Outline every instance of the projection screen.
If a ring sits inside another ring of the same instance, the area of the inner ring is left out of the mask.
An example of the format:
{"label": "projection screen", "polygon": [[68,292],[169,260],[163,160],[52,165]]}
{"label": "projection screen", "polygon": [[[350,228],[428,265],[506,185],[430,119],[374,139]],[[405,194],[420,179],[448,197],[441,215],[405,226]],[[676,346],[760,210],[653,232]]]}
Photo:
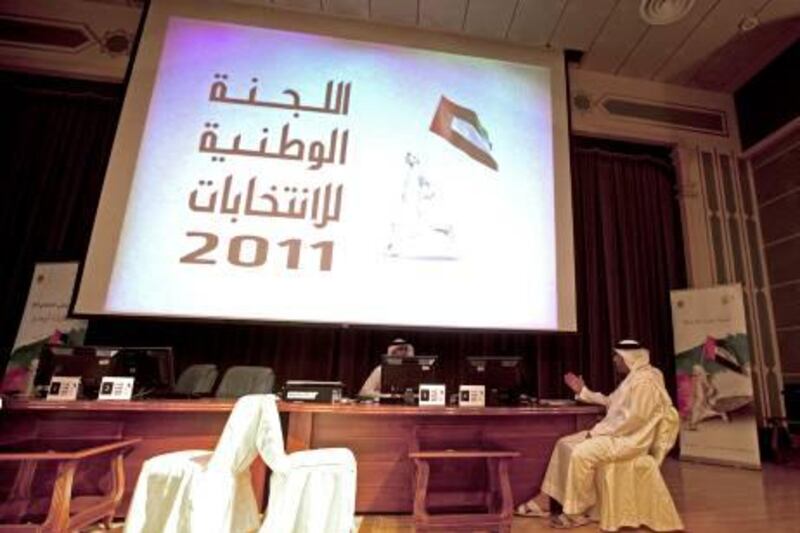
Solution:
{"label": "projection screen", "polygon": [[74,309],[77,314],[507,330],[576,330],[575,298],[565,73],[562,55],[440,34],[371,25],[230,3],[153,0],[149,12],[124,103]]}

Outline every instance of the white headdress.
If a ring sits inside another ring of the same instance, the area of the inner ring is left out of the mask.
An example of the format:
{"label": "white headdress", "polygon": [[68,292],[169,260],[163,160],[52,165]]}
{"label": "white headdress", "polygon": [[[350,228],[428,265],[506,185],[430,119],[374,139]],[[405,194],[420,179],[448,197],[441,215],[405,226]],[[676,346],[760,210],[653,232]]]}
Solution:
{"label": "white headdress", "polygon": [[621,356],[627,366],[631,372],[649,363],[649,351],[642,347],[640,343],[634,340],[627,339],[618,342],[614,347],[614,352]]}

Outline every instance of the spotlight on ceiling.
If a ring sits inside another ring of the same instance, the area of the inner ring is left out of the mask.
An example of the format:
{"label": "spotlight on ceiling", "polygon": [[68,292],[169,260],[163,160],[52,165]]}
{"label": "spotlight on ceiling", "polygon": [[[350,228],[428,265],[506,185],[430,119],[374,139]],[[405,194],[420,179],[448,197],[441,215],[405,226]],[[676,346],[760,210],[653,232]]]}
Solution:
{"label": "spotlight on ceiling", "polygon": [[695,0],[641,0],[640,9],[640,16],[646,22],[651,25],[666,25],[674,23],[684,18],[691,10],[695,4]]}
{"label": "spotlight on ceiling", "polygon": [[739,29],[743,32],[747,32],[752,30],[756,28],[760,24],[760,20],[755,16],[751,15],[743,18],[739,24]]}

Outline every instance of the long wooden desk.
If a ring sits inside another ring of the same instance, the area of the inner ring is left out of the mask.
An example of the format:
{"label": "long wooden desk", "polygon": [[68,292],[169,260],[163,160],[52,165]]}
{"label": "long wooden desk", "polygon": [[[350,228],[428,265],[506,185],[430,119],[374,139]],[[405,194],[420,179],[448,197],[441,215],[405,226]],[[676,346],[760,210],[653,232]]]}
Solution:
{"label": "long wooden desk", "polygon": [[[354,451],[358,464],[357,513],[411,513],[413,508],[413,466],[408,454],[415,429],[427,435],[429,445],[440,449],[473,444],[480,439],[493,446],[519,451],[521,456],[513,460],[511,466],[511,481],[515,505],[537,493],[554,445],[559,437],[591,426],[603,411],[594,406],[486,408],[435,407],[427,408],[400,406],[295,404],[283,403],[280,410],[289,414],[286,447],[289,452],[312,448],[346,447]],[[437,471],[432,470],[430,487],[441,494],[432,500],[439,506],[472,504],[467,487],[485,482],[486,476],[482,461],[476,461],[474,465],[458,465],[456,470],[448,470],[448,465],[440,465]]]}
{"label": "long wooden desk", "polygon": [[[324,447],[347,447],[353,451],[358,461],[357,512],[410,513],[412,509],[412,466],[408,454],[414,428],[423,428],[443,445],[481,438],[493,444],[520,451],[521,457],[512,461],[511,476],[515,504],[532,495],[539,487],[554,443],[561,436],[590,426],[603,410],[587,406],[504,408],[424,408],[400,406],[295,404],[281,402],[287,452]],[[124,514],[144,460],[159,454],[186,449],[213,449],[233,405],[231,400],[154,400],[123,402],[91,401],[58,402],[39,400],[6,399],[0,413],[0,441],[37,436],[62,436],[142,439],[125,461],[125,494],[118,514]],[[486,475],[476,467],[452,472],[436,472],[438,481],[432,485],[435,489],[448,491],[455,502],[463,503],[459,491],[461,484],[480,482]],[[252,470],[257,497],[263,501],[267,469],[259,459]]]}

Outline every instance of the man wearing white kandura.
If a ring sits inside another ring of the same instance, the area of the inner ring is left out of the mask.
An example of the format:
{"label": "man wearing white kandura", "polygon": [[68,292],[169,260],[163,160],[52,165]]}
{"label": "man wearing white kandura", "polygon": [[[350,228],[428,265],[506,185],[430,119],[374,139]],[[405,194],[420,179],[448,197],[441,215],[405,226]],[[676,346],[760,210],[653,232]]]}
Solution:
{"label": "man wearing white kandura", "polygon": [[[371,373],[364,383],[359,393],[360,396],[377,398],[381,392],[381,377],[382,379],[381,365],[378,365]],[[408,357],[414,357],[414,349],[412,345],[402,338],[396,338],[390,344],[387,349],[387,355],[391,356]]]}
{"label": "man wearing white kandura", "polygon": [[563,514],[551,517],[551,526],[558,528],[578,527],[590,522],[586,514],[598,501],[595,482],[595,473],[599,465],[609,462],[629,459],[647,452],[652,442],[659,422],[673,404],[665,388],[662,373],[649,364],[649,352],[636,341],[626,340],[616,344],[613,351],[613,359],[616,370],[627,376],[609,397],[589,390],[580,376],[569,373],[564,376],[565,383],[575,392],[578,400],[607,407],[607,415],[589,430],[561,438],[554,448],[540,492],[537,496],[517,507],[515,514],[520,516],[549,517],[549,497],[562,504]]}

